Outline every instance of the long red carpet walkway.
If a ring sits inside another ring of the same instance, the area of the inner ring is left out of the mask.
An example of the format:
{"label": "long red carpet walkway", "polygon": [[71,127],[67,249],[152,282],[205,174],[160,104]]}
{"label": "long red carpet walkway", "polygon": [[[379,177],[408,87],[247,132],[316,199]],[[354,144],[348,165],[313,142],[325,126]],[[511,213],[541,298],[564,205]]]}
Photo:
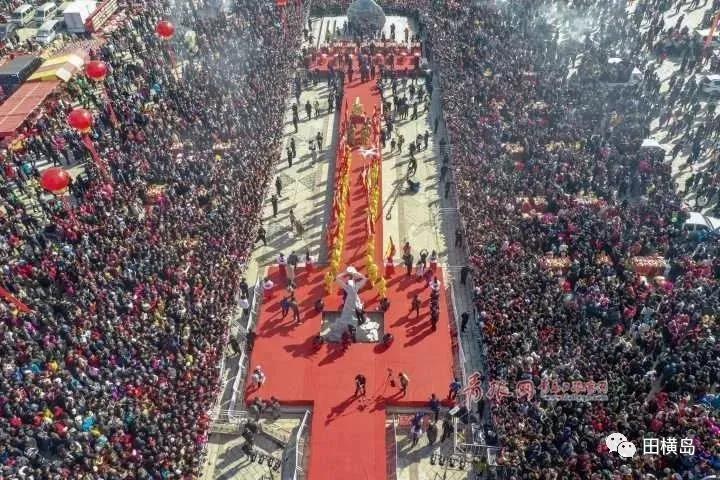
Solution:
{"label": "long red carpet walkway", "polygon": [[[406,276],[400,267],[388,283],[388,295],[391,305],[384,318],[384,331],[394,334],[395,342],[387,348],[369,343],[352,344],[345,352],[340,345],[326,344],[315,351],[312,338],[321,331],[322,314],[314,311],[315,300],[325,295],[323,283],[324,270],[308,272],[301,268],[297,271],[295,294],[301,308],[301,324],[293,322],[291,313],[283,320],[280,305],[286,282],[277,267],[270,267],[268,274],[276,285],[273,297],[263,303],[258,321],[256,342],[251,355],[250,371],[260,364],[267,377],[266,383],[257,391],[249,385],[245,398],[249,402],[258,395],[265,399],[275,395],[283,404],[312,406],[308,480],[383,480],[387,478],[386,463],[385,409],[387,405],[425,407],[432,392],[445,398],[452,376],[452,357],[449,321],[444,290],[441,288],[441,315],[437,331],[432,331],[429,319],[429,289],[425,283]],[[367,197],[358,177],[367,161],[356,148],[353,152],[350,200],[347,219],[342,271],[350,264],[363,271],[366,240]],[[362,84],[356,78],[344,88],[349,109],[358,97],[367,116],[371,116],[375,106],[380,110],[380,99],[372,81]],[[399,389],[390,385],[387,369],[392,369],[395,379],[400,370],[411,378],[407,396],[401,396]],[[367,378],[367,397],[354,398],[354,376],[362,372]],[[362,295],[367,311],[378,310],[378,297],[368,284]],[[409,318],[410,298],[418,292],[423,302],[420,319]],[[342,310],[342,296],[334,292],[324,298],[326,310]],[[376,254],[378,265],[382,265],[382,224],[381,219],[376,227]],[[414,255],[424,246],[416,245]]]}

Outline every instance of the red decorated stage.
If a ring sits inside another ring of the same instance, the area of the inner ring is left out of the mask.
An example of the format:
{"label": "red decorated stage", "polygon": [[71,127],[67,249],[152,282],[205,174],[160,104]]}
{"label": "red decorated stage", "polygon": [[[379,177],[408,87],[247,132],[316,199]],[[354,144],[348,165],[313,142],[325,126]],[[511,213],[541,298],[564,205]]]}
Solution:
{"label": "red decorated stage", "polygon": [[[264,398],[277,397],[282,404],[312,407],[308,479],[313,480],[383,480],[387,478],[385,424],[387,406],[426,407],[432,392],[444,399],[452,380],[453,362],[450,323],[444,289],[440,293],[441,312],[437,330],[432,330],[429,318],[429,287],[399,268],[385,281],[378,279],[360,292],[367,311],[378,311],[379,291],[384,291],[391,304],[384,316],[384,331],[393,333],[394,342],[387,347],[379,343],[354,343],[344,350],[341,344],[327,343],[316,347],[313,340],[320,333],[323,314],[314,310],[316,299],[323,297],[326,311],[342,309],[342,298],[337,287],[326,293],[326,284],[332,282],[333,271],[341,272],[350,264],[368,276],[382,265],[382,209],[380,148],[375,149],[381,102],[372,82],[360,83],[357,79],[344,87],[346,101],[342,107],[341,145],[338,150],[335,205],[328,229],[329,265],[314,271],[298,268],[295,295],[301,310],[301,323],[295,324],[290,313],[282,319],[280,303],[284,293],[285,279],[277,267],[270,267],[268,274],[276,285],[270,298],[265,300],[259,314],[257,336],[251,356],[250,371],[260,364],[268,380],[259,390],[248,385],[245,401],[250,402],[257,396]],[[410,377],[409,389],[405,396],[388,381],[388,369],[392,370],[396,380],[400,370]],[[367,377],[367,396],[354,398],[354,378],[359,372]],[[410,300],[418,292],[423,303],[420,318],[409,318]],[[348,137],[354,138],[359,146],[345,148]]]}
{"label": "red decorated stage", "polygon": [[306,68],[322,73],[327,73],[330,68],[346,70],[349,62],[353,63],[354,70],[358,73],[359,56],[363,55],[372,58],[373,65],[383,65],[385,69],[391,68],[400,72],[413,71],[419,63],[422,53],[421,43],[401,43],[389,42],[364,44],[360,46],[352,42],[338,42],[331,45],[322,46],[318,49],[314,48],[306,55],[304,62]]}

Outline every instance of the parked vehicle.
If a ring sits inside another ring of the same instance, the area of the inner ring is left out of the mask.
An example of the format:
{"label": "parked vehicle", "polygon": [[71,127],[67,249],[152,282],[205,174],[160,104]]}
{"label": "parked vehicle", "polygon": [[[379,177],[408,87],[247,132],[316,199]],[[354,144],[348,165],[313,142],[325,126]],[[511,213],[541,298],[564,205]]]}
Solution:
{"label": "parked vehicle", "polygon": [[609,86],[632,86],[636,85],[642,81],[644,77],[643,73],[635,66],[628,61],[617,57],[608,58],[607,67],[607,71],[603,78]]}
{"label": "parked vehicle", "polygon": [[719,230],[720,228],[720,218],[710,217],[698,212],[689,212],[689,217],[684,223],[683,227],[687,232],[708,233]]}
{"label": "parked vehicle", "polygon": [[78,0],[69,5],[64,11],[64,21],[68,32],[73,33],[84,33],[87,31],[86,22],[96,9],[96,1]]}
{"label": "parked vehicle", "polygon": [[41,65],[42,61],[40,58],[29,55],[22,55],[0,66],[0,85],[6,95],[10,95],[14,91]]}
{"label": "parked vehicle", "polygon": [[701,88],[702,92],[709,95],[716,96],[720,96],[720,75],[713,74],[711,75],[697,75],[696,80]]}
{"label": "parked vehicle", "polygon": [[42,44],[48,44],[54,41],[60,31],[63,27],[63,20],[53,19],[47,21],[42,24],[38,31],[36,38],[37,41]]}
{"label": "parked vehicle", "polygon": [[36,13],[36,9],[32,6],[28,4],[22,4],[13,11],[11,17],[11,22],[14,23],[20,27],[22,27],[33,21]]}
{"label": "parked vehicle", "polygon": [[6,23],[0,24],[0,43],[4,46],[8,44],[16,45],[19,41],[19,37],[17,33],[17,24],[10,22],[12,23]]}
{"label": "parked vehicle", "polygon": [[37,8],[35,15],[35,20],[41,25],[47,21],[53,19],[56,15],[58,10],[57,5],[53,2],[47,2]]}

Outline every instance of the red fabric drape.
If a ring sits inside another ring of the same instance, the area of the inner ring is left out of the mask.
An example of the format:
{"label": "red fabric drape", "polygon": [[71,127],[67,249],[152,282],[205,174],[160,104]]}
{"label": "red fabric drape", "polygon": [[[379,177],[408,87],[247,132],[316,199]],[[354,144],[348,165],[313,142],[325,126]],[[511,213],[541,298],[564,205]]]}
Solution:
{"label": "red fabric drape", "polygon": [[24,313],[33,312],[30,308],[5,289],[0,286],[0,295],[6,302],[11,304],[15,306],[19,310]]}

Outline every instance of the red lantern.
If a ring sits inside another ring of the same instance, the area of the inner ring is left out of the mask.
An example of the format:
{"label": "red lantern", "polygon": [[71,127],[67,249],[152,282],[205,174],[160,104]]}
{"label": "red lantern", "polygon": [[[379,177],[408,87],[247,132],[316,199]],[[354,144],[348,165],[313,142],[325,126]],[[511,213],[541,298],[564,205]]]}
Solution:
{"label": "red lantern", "polygon": [[87,76],[91,79],[95,81],[103,81],[106,76],[108,71],[107,66],[104,62],[100,61],[91,61],[87,63],[85,71]]}
{"label": "red lantern", "polygon": [[78,130],[83,133],[89,132],[92,126],[93,122],[93,118],[91,113],[85,109],[79,107],[72,110],[68,116],[68,122],[70,126]]}
{"label": "red lantern", "polygon": [[62,193],[68,188],[71,178],[68,172],[59,167],[52,167],[42,172],[40,180],[40,184],[44,189],[54,193]]}
{"label": "red lantern", "polygon": [[285,7],[287,4],[287,0],[276,0],[276,6],[279,7]]}
{"label": "red lantern", "polygon": [[173,24],[168,21],[164,20],[157,23],[155,31],[157,35],[163,39],[168,40],[172,38],[175,33],[175,28]]}

